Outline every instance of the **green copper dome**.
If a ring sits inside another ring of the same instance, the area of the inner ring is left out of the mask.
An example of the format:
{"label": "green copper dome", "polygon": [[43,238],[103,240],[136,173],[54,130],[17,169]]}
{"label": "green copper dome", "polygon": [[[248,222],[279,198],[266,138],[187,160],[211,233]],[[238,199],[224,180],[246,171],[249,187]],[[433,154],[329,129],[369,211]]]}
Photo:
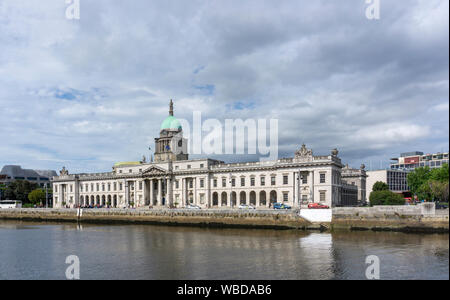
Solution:
{"label": "green copper dome", "polygon": [[160,130],[178,130],[182,129],[181,123],[173,116],[170,115],[163,121],[160,128],[162,129]]}

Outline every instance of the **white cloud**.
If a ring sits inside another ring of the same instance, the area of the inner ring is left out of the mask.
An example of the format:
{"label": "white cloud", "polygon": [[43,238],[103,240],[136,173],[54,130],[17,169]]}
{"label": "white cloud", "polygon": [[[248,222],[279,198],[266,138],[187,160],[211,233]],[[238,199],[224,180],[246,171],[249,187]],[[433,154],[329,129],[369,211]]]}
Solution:
{"label": "white cloud", "polygon": [[398,1],[384,1],[381,21],[371,22],[364,17],[365,1],[332,2],[328,1],[163,1],[82,1],[80,21],[65,20],[65,1],[26,1],[2,0],[0,8],[0,139],[9,143],[0,149],[0,164],[18,163],[35,168],[60,168],[62,162],[73,171],[109,170],[113,161],[139,159],[158,133],[160,123],[167,114],[168,99],[174,98],[176,116],[190,120],[193,110],[201,110],[204,118],[279,118],[281,155],[291,155],[295,147],[304,142],[313,147],[316,153],[326,153],[337,145],[344,159],[356,165],[370,157],[384,159],[407,150],[439,151],[448,146],[448,19],[448,1],[415,0],[408,4]]}

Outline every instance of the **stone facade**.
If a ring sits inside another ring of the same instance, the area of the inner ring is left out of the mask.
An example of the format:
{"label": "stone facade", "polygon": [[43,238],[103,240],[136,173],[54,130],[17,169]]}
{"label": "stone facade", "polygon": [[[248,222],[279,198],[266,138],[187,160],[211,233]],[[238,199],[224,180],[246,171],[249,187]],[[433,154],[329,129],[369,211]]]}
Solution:
{"label": "stone facade", "polygon": [[201,159],[189,160],[182,144],[175,154],[174,150],[180,140],[186,143],[182,136],[182,129],[173,117],[173,107],[171,102],[170,114],[161,127],[160,138],[156,139],[155,162],[133,162],[114,165],[112,172],[88,174],[70,174],[64,169],[59,176],[53,177],[54,208],[94,205],[116,207],[185,207],[192,204],[205,208],[237,208],[241,204],[251,205],[257,208],[267,208],[277,201],[296,207],[306,206],[310,203],[320,203],[330,206],[342,205],[342,188],[341,171],[343,166],[335,148],[327,156],[314,156],[312,150],[303,145],[292,158],[286,158],[273,161],[240,163],[229,164],[213,159]]}
{"label": "stone facade", "polygon": [[[347,164],[342,170],[342,178],[343,188],[345,188],[344,194],[349,195],[346,197],[347,201],[343,201],[343,206],[351,206],[364,204],[366,200],[366,183],[368,175],[365,170],[365,166],[366,165],[362,164],[359,169],[353,169]],[[354,192],[352,186],[356,187],[357,193],[356,200],[354,197]]]}

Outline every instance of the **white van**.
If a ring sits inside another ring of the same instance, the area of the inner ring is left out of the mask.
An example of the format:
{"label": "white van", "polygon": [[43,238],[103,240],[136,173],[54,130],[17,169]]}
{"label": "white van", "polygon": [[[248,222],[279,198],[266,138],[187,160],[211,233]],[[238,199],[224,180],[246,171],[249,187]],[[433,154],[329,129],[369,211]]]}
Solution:
{"label": "white van", "polygon": [[0,201],[0,209],[6,209],[21,208],[22,206],[22,202],[17,200],[2,200],[4,201]]}

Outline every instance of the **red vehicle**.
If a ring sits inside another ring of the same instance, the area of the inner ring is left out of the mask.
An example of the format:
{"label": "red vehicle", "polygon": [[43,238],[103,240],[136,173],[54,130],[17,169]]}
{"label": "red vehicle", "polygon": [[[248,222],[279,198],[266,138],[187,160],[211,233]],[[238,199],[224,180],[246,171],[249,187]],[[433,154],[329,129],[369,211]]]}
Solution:
{"label": "red vehicle", "polygon": [[320,204],[318,203],[311,203],[309,204],[308,205],[308,209],[329,209],[329,206]]}

